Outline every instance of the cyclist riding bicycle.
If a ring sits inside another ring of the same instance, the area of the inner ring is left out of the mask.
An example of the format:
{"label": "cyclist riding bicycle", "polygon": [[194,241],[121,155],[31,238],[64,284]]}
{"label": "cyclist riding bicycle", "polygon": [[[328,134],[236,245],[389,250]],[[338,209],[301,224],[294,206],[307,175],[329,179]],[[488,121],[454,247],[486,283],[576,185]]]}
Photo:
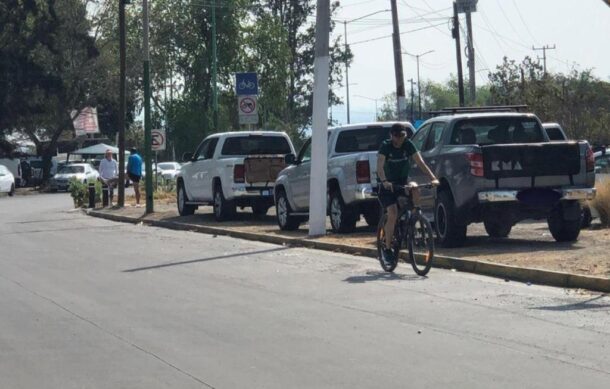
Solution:
{"label": "cyclist riding bicycle", "polygon": [[[384,227],[385,233],[385,248],[383,251],[383,261],[393,261],[393,254],[391,247],[398,211],[397,203],[399,195],[405,196],[392,190],[394,185],[408,186],[416,186],[415,182],[408,182],[411,157],[421,170],[428,175],[432,184],[436,186],[440,184],[433,173],[422,159],[421,155],[414,144],[407,137],[407,132],[405,127],[400,124],[394,124],[390,130],[391,139],[383,141],[378,153],[377,168],[377,174],[382,185],[379,186],[379,200],[387,213],[387,219]],[[413,195],[413,201],[417,204],[419,197],[419,193],[416,189],[412,191]]]}

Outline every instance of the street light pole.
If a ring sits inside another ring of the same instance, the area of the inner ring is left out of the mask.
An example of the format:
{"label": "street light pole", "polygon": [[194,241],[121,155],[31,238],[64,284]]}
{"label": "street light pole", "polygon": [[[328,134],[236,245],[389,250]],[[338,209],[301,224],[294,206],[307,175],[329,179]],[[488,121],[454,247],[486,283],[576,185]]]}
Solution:
{"label": "street light pole", "polygon": [[434,50],[429,50],[429,51],[419,54],[412,54],[405,51],[403,51],[403,53],[416,58],[417,68],[417,75],[418,95],[418,119],[421,120],[422,116],[421,96],[421,92],[420,73],[419,58],[427,54],[434,52]]}
{"label": "street light pole", "polygon": [[152,213],[154,209],[153,200],[153,178],[151,158],[152,156],[151,115],[151,109],[150,100],[151,94],[150,90],[149,47],[149,28],[148,5],[148,0],[143,0],[143,62],[144,74],[143,78],[144,84],[144,117],[145,143],[144,148],[145,154],[145,169],[146,175],[145,179],[146,197],[146,213]]}
{"label": "street light pole", "polygon": [[125,0],[119,0],[119,54],[120,58],[119,71],[120,75],[119,108],[118,149],[119,148],[118,162],[119,167],[118,178],[119,176],[118,189],[118,207],[124,207],[125,189],[125,127],[126,105],[126,43],[125,10]]}
{"label": "street light pole", "polygon": [[378,99],[372,98],[370,98],[366,96],[358,95],[354,95],[354,97],[357,97],[372,101],[374,101],[375,105],[375,116],[374,121],[377,121],[378,119]]}

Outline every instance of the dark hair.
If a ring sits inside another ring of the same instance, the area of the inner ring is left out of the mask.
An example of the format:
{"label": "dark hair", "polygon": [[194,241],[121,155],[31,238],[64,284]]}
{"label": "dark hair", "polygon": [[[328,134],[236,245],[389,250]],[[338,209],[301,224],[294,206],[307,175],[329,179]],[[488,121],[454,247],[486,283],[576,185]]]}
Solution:
{"label": "dark hair", "polygon": [[398,123],[394,124],[393,124],[390,130],[390,133],[393,134],[397,134],[403,132],[407,132],[407,128],[403,125]]}
{"label": "dark hair", "polygon": [[132,147],[130,151],[131,154],[137,154],[137,149],[134,147]]}

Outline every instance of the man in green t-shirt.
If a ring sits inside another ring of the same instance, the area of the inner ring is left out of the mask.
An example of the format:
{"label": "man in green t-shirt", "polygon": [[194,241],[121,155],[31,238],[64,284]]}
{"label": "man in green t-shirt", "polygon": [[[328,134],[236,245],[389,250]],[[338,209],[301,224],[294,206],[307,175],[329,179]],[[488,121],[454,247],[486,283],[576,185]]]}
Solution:
{"label": "man in green t-shirt", "polygon": [[394,232],[394,228],[398,214],[397,199],[400,194],[393,190],[393,185],[405,185],[416,186],[417,184],[413,182],[409,183],[408,179],[411,157],[421,170],[429,176],[432,185],[439,185],[439,182],[424,161],[416,147],[407,137],[407,132],[405,127],[400,124],[394,124],[390,130],[391,139],[383,141],[378,153],[377,168],[377,174],[381,182],[379,189],[379,199],[382,205],[386,210],[388,216],[384,227],[386,243],[382,260],[390,262],[393,261],[391,246]]}

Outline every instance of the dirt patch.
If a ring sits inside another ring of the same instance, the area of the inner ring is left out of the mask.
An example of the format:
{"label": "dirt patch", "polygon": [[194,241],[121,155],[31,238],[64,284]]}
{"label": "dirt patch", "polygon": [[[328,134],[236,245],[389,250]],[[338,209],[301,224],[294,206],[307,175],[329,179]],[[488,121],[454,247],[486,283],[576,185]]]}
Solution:
{"label": "dirt patch", "polygon": [[[610,278],[610,229],[601,229],[597,224],[591,229],[582,230],[578,241],[573,243],[558,243],[550,236],[546,223],[536,222],[524,222],[514,226],[509,237],[505,239],[494,239],[488,237],[482,224],[469,225],[467,242],[463,248],[447,249],[437,248],[437,254],[460,258],[479,260],[502,264]],[[155,213],[148,215],[145,219],[180,222],[232,229],[232,230],[296,238],[307,237],[307,225],[302,225],[298,231],[288,232],[279,231],[272,208],[266,216],[254,216],[248,208],[238,212],[236,220],[219,223],[214,220],[211,207],[201,207],[193,216],[179,217],[175,205],[164,202],[155,202]],[[370,248],[376,245],[374,233],[375,229],[360,220],[354,233],[341,235],[329,233],[317,239],[323,242],[336,243],[357,247]],[[108,212],[135,217],[144,217],[144,212],[142,208],[127,207],[119,210],[108,210]]]}

